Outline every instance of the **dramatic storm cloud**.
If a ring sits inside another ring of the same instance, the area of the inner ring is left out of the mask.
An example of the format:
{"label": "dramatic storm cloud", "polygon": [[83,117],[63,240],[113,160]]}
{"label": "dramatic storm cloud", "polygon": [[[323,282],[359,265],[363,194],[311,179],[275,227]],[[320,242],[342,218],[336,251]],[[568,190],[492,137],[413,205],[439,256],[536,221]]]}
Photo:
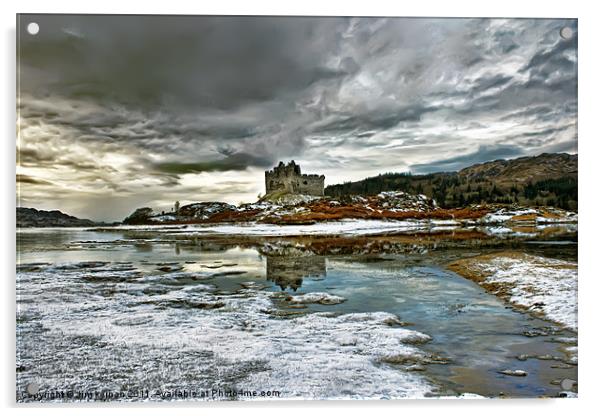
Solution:
{"label": "dramatic storm cloud", "polygon": [[[392,171],[420,173],[456,169],[488,160],[552,152],[577,152],[577,28],[575,20],[231,17],[83,16],[21,15],[19,31],[18,161],[17,176],[20,205],[60,210],[82,217],[118,221],[143,204],[166,210],[178,199],[183,203],[207,200],[251,202],[263,191],[263,171],[281,160],[297,160],[305,172],[325,174],[327,185]],[[34,37],[26,32],[27,22],[38,22],[41,31]],[[571,26],[575,35],[567,41],[558,35],[562,27]]]}

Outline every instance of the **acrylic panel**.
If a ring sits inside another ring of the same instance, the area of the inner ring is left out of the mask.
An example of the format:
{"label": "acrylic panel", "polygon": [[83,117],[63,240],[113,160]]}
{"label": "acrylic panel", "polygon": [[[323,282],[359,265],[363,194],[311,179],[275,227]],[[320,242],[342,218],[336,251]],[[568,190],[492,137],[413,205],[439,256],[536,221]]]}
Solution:
{"label": "acrylic panel", "polygon": [[161,402],[232,400],[577,397],[577,164],[577,19],[111,15],[17,15],[17,132],[16,397],[18,402]]}

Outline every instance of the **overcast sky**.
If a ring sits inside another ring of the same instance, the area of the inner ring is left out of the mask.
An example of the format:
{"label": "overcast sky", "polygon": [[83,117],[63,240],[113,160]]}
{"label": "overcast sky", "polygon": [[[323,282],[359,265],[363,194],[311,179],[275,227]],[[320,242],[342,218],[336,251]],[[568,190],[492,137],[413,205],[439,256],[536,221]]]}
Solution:
{"label": "overcast sky", "polygon": [[[19,31],[18,157],[17,178],[21,206],[60,210],[76,216],[98,220],[121,220],[140,205],[169,210],[175,200],[185,203],[212,199],[234,203],[254,201],[263,190],[264,170],[281,161],[296,160],[305,173],[325,174],[327,185],[388,172],[422,173],[454,170],[483,161],[552,152],[577,153],[577,24],[575,20],[543,20],[372,18],[202,17],[184,16],[21,16]],[[41,27],[36,37],[26,33],[26,25],[33,20]],[[562,27],[571,26],[575,35],[568,41],[558,35]]]}

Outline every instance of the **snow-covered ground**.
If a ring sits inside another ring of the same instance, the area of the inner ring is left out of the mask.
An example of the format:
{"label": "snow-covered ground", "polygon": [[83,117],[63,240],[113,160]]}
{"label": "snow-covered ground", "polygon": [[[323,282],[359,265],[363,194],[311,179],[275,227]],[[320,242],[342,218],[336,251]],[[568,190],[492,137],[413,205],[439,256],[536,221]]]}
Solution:
{"label": "snow-covered ground", "polygon": [[578,213],[552,208],[539,209],[529,208],[516,209],[502,208],[487,214],[476,222],[486,224],[493,224],[523,222],[534,222],[538,224],[561,223],[578,223]]}
{"label": "snow-covered ground", "polygon": [[[251,222],[247,223],[227,223],[203,225],[175,226],[120,226],[115,229],[147,230],[175,232],[193,235],[214,234],[247,235],[260,236],[283,236],[306,235],[365,235],[380,234],[390,232],[401,232],[419,230],[439,226],[438,222],[421,221],[417,220],[407,221],[363,220],[344,220],[318,223],[305,225],[287,225],[267,224]],[[443,222],[446,226],[450,224]]]}
{"label": "snow-covered ground", "polygon": [[384,232],[400,232],[423,229],[428,226],[426,222],[412,221],[349,220],[347,221],[326,222],[307,225],[290,225],[284,226],[273,224],[227,224],[203,227],[200,233],[228,234],[263,235],[277,236],[290,235],[328,235],[332,234],[343,235],[361,235],[380,234]]}
{"label": "snow-covered ground", "polygon": [[116,230],[129,230],[152,231],[193,235],[234,235],[257,236],[299,236],[304,235],[313,236],[324,235],[357,236],[379,235],[391,233],[399,233],[420,231],[437,232],[452,231],[460,229],[471,229],[484,232],[489,235],[502,238],[515,237],[531,237],[536,236],[537,232],[549,227],[561,227],[568,232],[577,232],[577,223],[546,223],[535,226],[532,232],[527,232],[515,229],[506,223],[493,221],[486,225],[476,221],[446,220],[431,219],[427,220],[376,220],[348,219],[339,221],[330,221],[301,225],[284,225],[253,222],[204,224],[182,225],[158,225],[120,226],[112,228]]}
{"label": "snow-covered ground", "polygon": [[[346,399],[423,397],[436,389],[424,376],[382,362],[390,357],[420,360],[429,356],[414,343],[431,340],[428,335],[402,327],[396,315],[384,312],[349,313],[340,315],[329,313],[312,313],[289,319],[279,319],[274,303],[282,294],[247,288],[235,293],[215,295],[212,285],[168,285],[169,292],[143,296],[141,291],[162,287],[156,276],[139,276],[134,269],[119,273],[123,276],[136,279],[136,290],[120,292],[118,297],[100,297],[84,285],[71,285],[72,279],[80,280],[90,268],[77,264],[63,269],[64,279],[55,279],[54,269],[19,273],[20,298],[18,335],[21,359],[26,367],[40,370],[47,385],[66,389],[74,385],[95,389],[97,385],[117,391],[125,384],[134,389],[152,386],[186,386],[191,379],[195,390],[215,386],[258,391],[269,389],[281,392],[280,399]],[[310,293],[293,299],[302,301],[325,300],[328,305],[344,299],[328,293]],[[69,308],[65,308],[64,301],[56,301],[55,291],[62,291],[69,286]],[[19,373],[19,383],[26,386],[33,374]],[[36,295],[40,282],[52,293],[41,297]],[[88,354],[71,360],[73,348],[81,348]],[[45,322],[44,343],[37,342],[41,322]],[[106,374],[116,375],[109,381],[100,382]],[[94,295],[94,307],[85,299]],[[104,347],[95,347],[100,339]],[[57,347],[71,342],[71,347]],[[66,371],[74,376],[65,379]],[[49,345],[57,350],[47,351]],[[49,353],[53,360],[44,358]]]}
{"label": "snow-covered ground", "polygon": [[336,304],[344,302],[346,298],[321,292],[313,292],[305,294],[302,295],[292,296],[290,301],[293,303],[299,303],[303,304],[308,303],[331,304]]}
{"label": "snow-covered ground", "polygon": [[485,278],[478,283],[485,284],[492,284],[509,292],[510,296],[508,302],[526,308],[534,312],[541,312],[547,319],[561,324],[573,330],[577,330],[577,263],[531,255],[523,253],[503,253],[499,255],[487,255],[461,261],[462,266],[466,273],[480,275]]}

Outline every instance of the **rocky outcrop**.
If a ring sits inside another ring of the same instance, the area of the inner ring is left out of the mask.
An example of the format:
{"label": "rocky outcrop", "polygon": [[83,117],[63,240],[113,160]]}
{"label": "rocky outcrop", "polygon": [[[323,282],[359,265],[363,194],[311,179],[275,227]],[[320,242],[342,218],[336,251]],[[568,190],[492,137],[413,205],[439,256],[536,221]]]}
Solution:
{"label": "rocky outcrop", "polygon": [[154,215],[152,208],[146,207],[142,207],[144,208],[139,208],[133,213],[131,215],[124,219],[123,224],[132,225],[140,225],[152,223],[151,217]]}
{"label": "rocky outcrop", "polygon": [[532,227],[549,224],[577,224],[577,213],[560,209],[544,207],[528,208],[515,204],[473,204],[460,208],[443,208],[438,206],[435,200],[422,194],[412,194],[400,191],[389,191],[369,196],[318,197],[306,195],[289,195],[273,200],[262,199],[257,202],[235,206],[221,202],[206,202],[187,205],[179,209],[177,216],[174,212],[155,214],[151,208],[140,208],[124,221],[124,224],[191,224],[244,223],[248,222],[285,225],[309,225],[319,222],[341,221],[354,219],[369,220],[442,220],[451,222],[437,225],[458,225],[458,221],[469,222],[472,226],[493,225],[500,226],[497,232],[502,233],[511,232],[510,226],[525,226]]}
{"label": "rocky outcrop", "polygon": [[124,220],[122,224],[131,225],[140,225],[162,223],[180,223],[201,222],[208,219],[214,215],[220,213],[225,213],[236,210],[236,207],[230,204],[222,202],[201,202],[185,205],[179,208],[177,212],[157,213],[151,208],[147,207],[139,208]]}
{"label": "rocky outcrop", "polygon": [[195,219],[199,219],[203,220],[207,219],[214,214],[221,212],[232,211],[237,208],[233,205],[222,202],[201,202],[187,205],[180,208],[178,212],[178,217],[182,217]]}

